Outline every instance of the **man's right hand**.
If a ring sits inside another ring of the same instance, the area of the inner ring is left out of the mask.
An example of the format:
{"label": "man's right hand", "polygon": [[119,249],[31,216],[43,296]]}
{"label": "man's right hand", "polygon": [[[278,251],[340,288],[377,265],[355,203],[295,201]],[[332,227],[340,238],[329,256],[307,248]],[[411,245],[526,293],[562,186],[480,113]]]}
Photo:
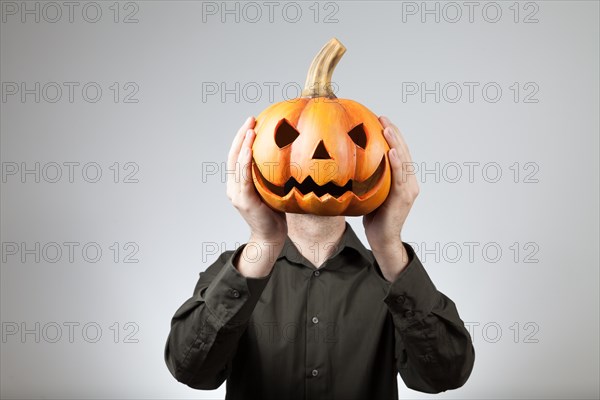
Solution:
{"label": "man's right hand", "polygon": [[249,277],[262,277],[269,274],[278,255],[283,247],[287,234],[287,225],[284,213],[273,210],[262,201],[255,189],[252,177],[252,146],[255,136],[254,127],[256,122],[254,117],[249,117],[236,134],[231,146],[228,157],[227,166],[228,171],[235,171],[235,174],[228,174],[227,185],[227,195],[233,205],[239,212],[250,227],[251,237],[238,260],[234,260],[236,266],[243,275]]}

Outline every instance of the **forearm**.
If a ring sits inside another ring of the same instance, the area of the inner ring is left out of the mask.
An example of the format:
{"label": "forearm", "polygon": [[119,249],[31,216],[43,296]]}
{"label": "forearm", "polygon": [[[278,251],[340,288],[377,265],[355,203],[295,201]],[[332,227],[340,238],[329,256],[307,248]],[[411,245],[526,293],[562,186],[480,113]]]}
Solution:
{"label": "forearm", "polygon": [[190,312],[182,316],[174,316],[171,323],[171,328],[165,349],[165,361],[170,372],[178,381],[195,388],[204,389],[216,388],[221,384],[224,378],[223,374],[224,366],[229,358],[227,348],[232,348],[236,343],[236,339],[230,336],[228,341],[219,340],[219,349],[214,349],[219,356],[216,360],[213,355],[212,363],[207,358],[209,352],[213,346],[221,328],[220,322],[216,320],[204,303],[192,304],[186,302],[190,307],[194,307]]}
{"label": "forearm", "polygon": [[373,247],[372,251],[375,258],[385,279],[390,283],[396,280],[409,264],[409,256],[401,240],[399,238],[397,241],[389,242],[384,245]]}
{"label": "forearm", "polygon": [[398,346],[398,370],[407,386],[413,389],[429,393],[436,393],[457,388],[463,386],[470,376],[474,363],[475,354],[471,338],[460,317],[452,300],[440,292],[439,299],[435,307],[424,317],[409,322],[410,318],[398,312],[394,316]]}
{"label": "forearm", "polygon": [[225,252],[205,272],[201,273],[193,295],[176,312],[171,321],[171,328],[165,350],[165,360],[170,371],[177,380],[192,387],[209,389],[218,387],[225,378],[227,363],[233,358],[236,346],[247,325],[249,319],[270,276],[255,279],[245,277],[233,266],[232,261],[243,249],[239,248],[236,252]]}
{"label": "forearm", "polygon": [[249,240],[237,258],[233,260],[234,265],[243,276],[250,278],[262,278],[268,276],[271,272],[278,256],[281,252],[285,242],[285,238],[261,238],[252,234]]}
{"label": "forearm", "polygon": [[[434,393],[462,386],[470,376],[474,361],[474,351],[471,338],[460,317],[453,301],[437,290],[423,266],[410,245],[403,244],[403,248],[406,252],[407,265],[396,268],[401,271],[393,281],[387,283],[388,293],[384,300],[390,311],[395,326],[398,369],[407,386],[423,392]],[[393,262],[393,257],[379,257],[384,262]],[[385,268],[394,268],[392,263]],[[383,267],[379,266],[383,272]]]}

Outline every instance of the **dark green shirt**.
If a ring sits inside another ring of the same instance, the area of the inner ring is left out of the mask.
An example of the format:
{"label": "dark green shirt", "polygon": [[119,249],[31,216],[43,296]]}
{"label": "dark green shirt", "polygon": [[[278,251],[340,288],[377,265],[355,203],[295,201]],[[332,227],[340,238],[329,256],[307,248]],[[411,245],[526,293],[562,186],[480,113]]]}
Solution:
{"label": "dark green shirt", "polygon": [[269,276],[262,278],[244,278],[234,266],[233,261],[245,246],[225,252],[201,274],[193,294],[174,314],[165,350],[165,360],[170,371],[177,380],[196,389],[216,389],[227,379],[227,399],[398,399],[397,378],[398,372],[408,387],[422,392],[435,393],[462,386],[470,375],[474,362],[474,350],[470,336],[452,300],[437,290],[410,245],[403,243],[410,258],[407,266],[393,283],[384,278],[371,251],[365,248],[348,223],[346,229],[333,255],[318,270],[299,252],[289,237]]}

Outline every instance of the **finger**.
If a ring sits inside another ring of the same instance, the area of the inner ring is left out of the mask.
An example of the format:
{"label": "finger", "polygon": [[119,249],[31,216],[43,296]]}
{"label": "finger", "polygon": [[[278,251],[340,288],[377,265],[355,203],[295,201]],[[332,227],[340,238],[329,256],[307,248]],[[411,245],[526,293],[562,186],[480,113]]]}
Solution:
{"label": "finger", "polygon": [[395,125],[386,117],[382,115],[379,119],[379,120],[384,128],[384,134],[386,131],[391,134],[391,141],[390,146],[398,147],[401,144],[399,140],[399,131]]}
{"label": "finger", "polygon": [[250,116],[246,120],[240,128],[236,134],[234,138],[229,152],[228,159],[228,165],[233,164],[237,159],[242,142],[243,142],[244,136],[248,129],[252,128],[255,123],[254,117]]}
{"label": "finger", "polygon": [[254,116],[249,117],[238,131],[234,139],[228,155],[227,166],[227,195],[231,198],[240,191],[239,187],[240,183],[239,176],[239,164],[236,165],[242,143],[249,126],[254,126],[255,122]]}
{"label": "finger", "polygon": [[[407,146],[403,142],[401,135],[397,134],[392,126],[389,125],[389,120],[385,122],[387,126],[384,131],[384,135],[389,144],[391,149],[389,153],[390,163],[391,165],[393,162],[393,175],[395,176],[394,181],[397,185],[404,185],[404,187],[409,188],[417,184],[415,174],[416,167],[409,152]],[[392,160],[392,155],[395,159]]]}
{"label": "finger", "polygon": [[253,191],[252,166],[252,145],[255,138],[255,130],[249,129],[244,137],[238,158],[239,168],[236,168],[236,174],[239,170],[239,175],[238,180],[240,193],[247,195]]}
{"label": "finger", "polygon": [[243,142],[244,136],[248,129],[253,128],[255,124],[255,120],[253,116],[249,116],[240,128],[236,134],[232,142],[228,156],[228,160],[227,165],[229,169],[233,168],[234,164],[238,157],[241,146]]}
{"label": "finger", "polygon": [[384,136],[389,145],[390,149],[395,149],[398,153],[398,155],[402,161],[407,162],[412,162],[410,155],[406,151],[408,150],[402,145],[400,137],[390,128],[388,127],[384,129]]}
{"label": "finger", "polygon": [[411,191],[413,187],[418,186],[415,173],[415,167],[413,162],[407,162],[402,159],[402,157],[396,148],[392,148],[389,152],[390,163],[392,171],[393,187],[400,189],[407,189]]}
{"label": "finger", "polygon": [[382,115],[378,118],[380,122],[384,127],[384,128],[390,126],[391,122],[391,120],[386,116]]}
{"label": "finger", "polygon": [[383,126],[391,129],[393,131],[394,135],[398,137],[399,140],[398,143],[403,145],[406,146],[406,143],[402,134],[399,128],[394,124],[391,121],[388,117],[382,116],[379,119]]}
{"label": "finger", "polygon": [[401,185],[404,181],[404,174],[402,166],[402,162],[398,156],[398,152],[396,148],[392,148],[388,152],[392,174],[394,185]]}
{"label": "finger", "polygon": [[389,128],[394,129],[395,127],[395,126],[388,117],[384,116],[380,116],[379,119],[380,122],[384,128]]}
{"label": "finger", "polygon": [[392,196],[401,195],[406,191],[406,193],[418,192],[418,183],[415,174],[415,166],[405,141],[399,129],[385,116],[378,118],[384,127],[384,135],[390,146],[390,150],[388,156],[392,170],[392,178],[394,183],[391,194]]}
{"label": "finger", "polygon": [[378,117],[380,122],[384,127],[384,128],[388,127],[395,131],[394,132],[399,134],[400,132],[399,128],[394,124],[392,122],[389,118],[385,116]]}
{"label": "finger", "polygon": [[383,131],[387,141],[391,143],[390,149],[395,149],[397,155],[399,159],[403,165],[412,165],[413,163],[411,155],[407,151],[405,147],[400,145],[398,141],[398,137],[393,133],[387,130]]}
{"label": "finger", "polygon": [[[390,146],[398,149],[402,153],[404,153],[400,156],[408,162],[412,162],[412,158],[405,140],[399,129],[395,125],[391,123],[387,117],[382,117],[379,118],[381,122],[384,127],[384,135]],[[390,136],[387,136],[386,131],[390,134]]]}

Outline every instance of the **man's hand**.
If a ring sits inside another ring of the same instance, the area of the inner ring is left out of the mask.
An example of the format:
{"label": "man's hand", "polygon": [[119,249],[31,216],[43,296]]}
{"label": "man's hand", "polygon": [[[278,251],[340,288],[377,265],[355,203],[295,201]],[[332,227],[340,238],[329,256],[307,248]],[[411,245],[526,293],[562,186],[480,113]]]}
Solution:
{"label": "man's hand", "polygon": [[402,243],[401,232],[404,223],[415,200],[419,193],[419,187],[416,178],[411,168],[412,160],[408,148],[398,128],[387,118],[383,116],[379,118],[384,128],[384,135],[390,147],[388,154],[392,172],[390,192],[383,204],[375,210],[363,217],[363,223],[369,244],[385,278],[391,282],[396,279],[408,263],[408,255]]}
{"label": "man's hand", "polygon": [[[287,235],[287,225],[284,213],[277,212],[267,206],[260,198],[255,189],[252,178],[252,146],[255,136],[254,128],[255,124],[255,117],[249,117],[237,133],[232,143],[228,156],[227,167],[228,171],[236,171],[232,176],[228,175],[227,184],[227,193],[228,197],[250,227],[251,236],[239,259],[236,266],[241,273],[248,277],[260,277],[268,275],[283,246]],[[258,252],[263,257],[257,257]]]}

